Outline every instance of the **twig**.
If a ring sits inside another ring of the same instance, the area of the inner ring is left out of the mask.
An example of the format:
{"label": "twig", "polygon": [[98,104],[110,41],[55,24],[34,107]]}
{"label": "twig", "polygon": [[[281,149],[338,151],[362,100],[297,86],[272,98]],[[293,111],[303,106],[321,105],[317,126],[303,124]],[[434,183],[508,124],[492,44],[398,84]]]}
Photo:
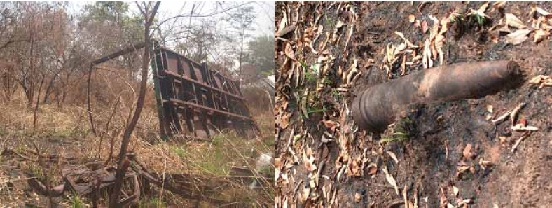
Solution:
{"label": "twig", "polygon": [[109,129],[109,125],[111,121],[115,114],[120,102],[121,97],[119,96],[114,106],[113,107],[112,112],[107,122],[106,121],[105,130],[100,136],[100,140],[98,149],[97,158],[101,159],[101,151],[102,147],[103,139],[104,138],[107,133],[108,135]]}
{"label": "twig", "polygon": [[157,26],[164,24],[164,23],[173,19],[189,17],[190,18],[195,18],[210,17],[215,15],[224,13],[231,10],[241,7],[248,4],[252,3],[254,2],[248,2],[241,4],[233,7],[227,8],[221,11],[217,11],[207,14],[202,14],[192,15],[194,14],[186,15],[179,15],[169,18],[166,19],[160,22]]}
{"label": "twig", "polygon": [[511,150],[512,153],[514,153],[521,142],[522,141],[526,139],[526,138],[530,136],[531,132],[530,134],[530,131],[528,131],[524,133],[516,142],[513,146]]}
{"label": "twig", "polygon": [[90,64],[88,72],[87,83],[87,108],[89,120],[89,123],[91,130],[95,137],[97,134],[94,126],[92,113],[91,106],[91,98],[90,94],[91,82],[91,77],[93,66],[94,65]]}

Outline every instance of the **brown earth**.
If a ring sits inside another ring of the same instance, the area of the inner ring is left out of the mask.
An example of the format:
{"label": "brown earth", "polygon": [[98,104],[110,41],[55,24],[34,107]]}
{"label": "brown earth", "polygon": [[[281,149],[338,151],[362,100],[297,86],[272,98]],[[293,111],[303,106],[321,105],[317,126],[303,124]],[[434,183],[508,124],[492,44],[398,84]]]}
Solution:
{"label": "brown earth", "polygon": [[[501,10],[492,8],[492,2],[485,13],[489,16],[480,22],[468,14],[470,8],[477,10],[485,2],[413,2],[361,2],[343,3],[321,2],[314,3],[278,2],[276,6],[276,29],[283,20],[296,27],[288,33],[277,34],[276,52],[277,56],[276,130],[277,206],[286,204],[299,207],[323,206],[356,207],[406,207],[404,198],[418,207],[546,207],[552,204],[552,125],[551,121],[552,87],[543,88],[527,83],[518,88],[479,99],[411,106],[411,111],[403,121],[412,121],[402,130],[408,134],[408,139],[389,139],[389,133],[381,135],[357,130],[348,111],[354,94],[368,87],[401,76],[400,63],[392,65],[389,73],[382,67],[386,47],[390,44],[396,46],[404,41],[394,32],[402,32],[406,38],[422,49],[414,49],[418,54],[422,52],[424,40],[430,36],[431,32],[423,33],[408,20],[411,13],[418,20],[427,20],[430,32],[433,26],[430,14],[441,20],[454,11],[464,18],[450,23],[443,48],[445,64],[433,59],[437,65],[465,62],[500,60],[514,60],[526,71],[528,80],[537,75],[550,75],[552,71],[551,46],[549,38],[535,44],[532,33],[528,39],[518,45],[507,44],[504,36],[499,36],[494,26],[498,25],[504,12],[514,14],[527,26],[531,26],[531,2],[507,2]],[[489,114],[494,119],[515,107],[522,102],[527,103],[519,112],[515,122],[525,119],[527,124],[539,128],[519,144],[516,151],[511,151],[513,145],[524,133],[510,131],[510,119],[495,125],[486,118]],[[311,79],[308,72],[325,52],[335,58],[327,62],[328,70]],[[352,66],[353,60],[357,60],[360,77],[348,87],[342,78]],[[424,69],[420,60],[408,65],[404,74]],[[385,167],[395,180],[398,188],[398,195],[386,178]],[[337,41],[323,44],[330,37],[341,20],[345,25],[335,30]],[[552,11],[552,3],[538,1],[537,6],[547,11]],[[347,33],[353,27],[351,39],[347,42]],[[316,38],[319,25],[323,25],[322,33]],[[317,53],[308,47],[309,40]],[[339,88],[346,88],[345,92],[335,92]],[[492,106],[493,112],[488,113],[488,106]],[[396,155],[397,163],[391,156]]]}

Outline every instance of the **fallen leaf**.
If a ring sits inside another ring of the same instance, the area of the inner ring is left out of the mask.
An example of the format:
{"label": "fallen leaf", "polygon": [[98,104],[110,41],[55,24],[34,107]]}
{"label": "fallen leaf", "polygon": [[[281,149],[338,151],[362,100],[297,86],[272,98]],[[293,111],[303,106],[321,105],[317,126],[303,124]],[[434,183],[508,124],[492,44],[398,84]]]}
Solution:
{"label": "fallen leaf", "polygon": [[422,53],[422,63],[425,69],[426,68],[431,68],[433,65],[433,61],[431,58],[430,40],[428,39],[427,38],[424,44],[424,50]]}
{"label": "fallen leaf", "polygon": [[285,55],[292,59],[292,60],[296,61],[294,51],[291,45],[291,43],[287,42],[284,50]]}
{"label": "fallen leaf", "polygon": [[351,162],[350,169],[350,175],[348,176],[361,176],[361,169],[360,162],[360,158],[359,158],[356,160],[353,159]]}
{"label": "fallen leaf", "polygon": [[505,41],[508,43],[512,43],[513,45],[517,45],[523,42],[528,38],[528,34],[533,30],[529,29],[520,29],[512,33],[507,35]]}
{"label": "fallen leaf", "polygon": [[510,13],[506,13],[504,19],[505,17],[505,21],[506,25],[517,28],[521,29],[526,28],[526,27],[521,20],[518,19],[514,14]]}
{"label": "fallen leaf", "polygon": [[415,16],[416,15],[410,14],[408,18],[409,18],[409,21],[410,23],[414,23],[416,19]]}
{"label": "fallen leaf", "polygon": [[303,187],[303,191],[302,193],[299,197],[299,201],[301,202],[305,202],[309,196],[310,194],[310,190],[311,192],[310,188],[305,187],[304,189]]}
{"label": "fallen leaf", "polygon": [[283,16],[282,20],[281,20],[277,31],[276,34],[280,34],[283,29],[284,29],[288,22],[287,17],[287,13],[285,12],[283,12]]}
{"label": "fallen leaf", "polygon": [[534,77],[528,82],[531,84],[539,84],[539,88],[542,88],[546,86],[552,86],[552,77],[543,75],[538,75]]}
{"label": "fallen leaf", "polygon": [[322,122],[326,128],[330,129],[332,132],[335,131],[336,128],[340,126],[339,125],[337,122],[330,120],[323,120]]}
{"label": "fallen leaf", "polygon": [[430,32],[430,40],[433,40],[435,37],[439,32],[439,25],[440,27],[439,20],[437,18],[432,15],[429,15],[429,17],[433,22],[433,27],[431,31]]}
{"label": "fallen leaf", "polygon": [[398,189],[396,181],[391,174],[389,174],[386,167],[385,166],[382,170],[385,174],[387,180],[389,184],[391,184],[394,188],[397,195],[400,196],[399,189]]}
{"label": "fallen leaf", "polygon": [[511,112],[512,111],[508,111],[506,112],[496,119],[495,119],[491,121],[493,124],[497,124],[503,121],[510,116]]}
{"label": "fallen leaf", "polygon": [[489,113],[492,113],[493,111],[493,106],[491,105],[487,105],[486,108]]}
{"label": "fallen leaf", "polygon": [[444,35],[440,34],[438,34],[435,38],[434,43],[436,44],[434,44],[436,51],[437,54],[439,58],[439,64],[443,64],[444,62],[444,54],[442,48],[444,44],[445,40],[445,39]]}
{"label": "fallen leaf", "polygon": [[536,12],[539,14],[544,16],[549,17],[552,15],[552,13],[548,12],[543,9],[539,7],[536,7]]}
{"label": "fallen leaf", "polygon": [[512,153],[515,152],[520,143],[524,140],[531,134],[528,133],[523,134],[518,140],[517,139],[514,145],[512,146],[511,151]]}
{"label": "fallen leaf", "polygon": [[542,29],[539,29],[535,31],[533,40],[536,44],[537,43],[543,40],[549,36],[550,34],[550,32],[546,30]]}
{"label": "fallen leaf", "polygon": [[487,9],[489,5],[488,1],[487,3],[484,3],[477,11],[477,13],[481,15],[482,16],[486,16],[485,13],[485,12]]}
{"label": "fallen leaf", "polygon": [[479,165],[483,168],[481,169],[485,169],[491,166],[492,166],[492,162],[491,161],[483,160],[482,157],[479,161]]}
{"label": "fallen leaf", "polygon": [[414,208],[414,204],[408,200],[408,197],[407,192],[408,188],[407,185],[405,185],[402,191],[403,199],[405,207],[406,208]]}
{"label": "fallen leaf", "polygon": [[488,113],[486,117],[486,120],[490,120],[492,119],[493,107],[492,105],[487,105],[486,108],[487,106],[487,111]]}
{"label": "fallen leaf", "polygon": [[419,47],[415,45],[410,41],[406,38],[405,37],[403,33],[401,32],[395,32],[396,36],[397,35],[403,39],[408,47],[409,48],[417,48]]}
{"label": "fallen leaf", "polygon": [[465,172],[465,171],[470,169],[470,168],[465,162],[461,161],[460,161],[457,167],[458,173],[459,174]]}
{"label": "fallen leaf", "polygon": [[397,163],[399,163],[399,162],[396,156],[393,152],[389,151],[386,151],[389,156]]}
{"label": "fallen leaf", "polygon": [[356,203],[359,203],[361,199],[361,194],[359,193],[355,193],[355,194],[354,198]]}
{"label": "fallen leaf", "polygon": [[390,43],[389,43],[386,48],[386,59],[385,57],[386,63],[392,63],[392,62],[394,58],[395,51],[395,47]]}
{"label": "fallen leaf", "polygon": [[472,146],[471,144],[467,144],[463,151],[463,157],[466,159],[472,159],[475,154],[472,151]]}
{"label": "fallen leaf", "polygon": [[459,190],[456,186],[451,187],[453,188],[453,190],[454,196],[458,196]]}
{"label": "fallen leaf", "polygon": [[492,7],[496,9],[498,9],[503,8],[506,3],[506,1],[498,1],[494,3]]}
{"label": "fallen leaf", "polygon": [[468,205],[468,204],[472,203],[471,199],[462,199],[464,200],[459,200],[458,203],[458,207],[462,206],[463,207],[467,207]]}
{"label": "fallen leaf", "polygon": [[488,5],[488,3],[487,3],[483,5],[477,10],[475,10],[471,8],[469,10],[471,11],[467,14],[470,15],[474,15],[481,18],[485,17],[488,18],[489,16],[485,14],[485,10],[487,9]]}
{"label": "fallen leaf", "polygon": [[522,102],[515,107],[517,108],[514,108],[511,112],[510,117],[511,125],[515,125],[516,123],[517,116],[518,112],[527,104],[524,102]]}
{"label": "fallen leaf", "polygon": [[528,126],[523,126],[522,124],[518,124],[510,128],[514,131],[537,131],[539,130],[538,127],[532,126],[526,125]]}
{"label": "fallen leaf", "polygon": [[501,36],[507,35],[513,32],[512,31],[508,26],[502,26],[504,27],[500,27],[497,31],[498,31],[498,35]]}

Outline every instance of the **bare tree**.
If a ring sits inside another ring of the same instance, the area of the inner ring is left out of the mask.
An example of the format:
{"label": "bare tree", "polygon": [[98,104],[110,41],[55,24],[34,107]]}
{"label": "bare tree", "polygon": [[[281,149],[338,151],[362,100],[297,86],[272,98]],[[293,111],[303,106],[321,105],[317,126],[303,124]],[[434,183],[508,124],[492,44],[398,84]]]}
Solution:
{"label": "bare tree", "polygon": [[241,7],[231,12],[227,20],[230,24],[232,28],[236,31],[237,37],[233,39],[238,40],[239,47],[237,53],[238,53],[239,69],[239,75],[242,76],[242,64],[244,60],[244,44],[247,38],[251,36],[247,33],[252,30],[252,23],[256,17],[253,10],[253,6],[247,6],[245,7]]}
{"label": "bare tree", "polygon": [[144,100],[146,92],[148,73],[152,44],[150,34],[150,29],[160,4],[159,0],[154,6],[152,1],[147,3],[143,2],[141,6],[137,1],[136,3],[145,20],[144,25],[144,40],[146,44],[144,50],[142,65],[142,72],[140,88],[135,110],[131,120],[124,132],[118,159],[118,163],[115,182],[113,188],[113,192],[110,198],[110,207],[121,207],[122,205],[118,203],[125,174],[126,169],[125,167],[128,162],[126,159],[127,148],[130,141],[130,137],[138,121],[144,105]]}

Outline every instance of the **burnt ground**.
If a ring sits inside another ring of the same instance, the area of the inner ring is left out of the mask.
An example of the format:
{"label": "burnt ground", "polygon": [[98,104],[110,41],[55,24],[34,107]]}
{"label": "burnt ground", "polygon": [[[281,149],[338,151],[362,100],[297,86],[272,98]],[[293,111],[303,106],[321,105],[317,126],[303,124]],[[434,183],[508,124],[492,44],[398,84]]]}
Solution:
{"label": "burnt ground", "polygon": [[[417,54],[421,53],[426,39],[430,38],[434,24],[429,14],[441,20],[456,12],[461,17],[449,22],[443,46],[444,58],[443,64],[433,57],[436,66],[465,62],[500,60],[515,60],[526,73],[527,79],[552,73],[551,44],[548,38],[536,44],[533,40],[536,31],[531,32],[526,40],[516,45],[509,43],[505,35],[497,30],[506,13],[513,14],[532,30],[531,2],[508,2],[502,6],[490,4],[484,12],[488,16],[481,19],[469,14],[470,9],[478,10],[485,2],[413,2],[361,2],[343,3],[321,2],[314,3],[278,2],[276,12],[277,41],[276,46],[277,87],[275,113],[276,117],[276,206],[307,207],[317,206],[362,207],[545,207],[552,203],[552,123],[551,119],[552,88],[525,83],[519,88],[476,99],[410,106],[411,111],[401,121],[408,127],[399,129],[406,137],[392,136],[389,129],[382,135],[357,130],[350,114],[350,104],[355,94],[371,86],[424,69],[420,60],[406,60],[411,63],[401,70],[400,61],[392,64],[384,63],[386,47],[404,42],[395,32],[402,32],[406,38],[419,48],[414,50]],[[527,133],[512,131],[510,119],[494,124],[490,121],[515,108],[522,102],[527,103],[518,113],[514,123],[524,122],[539,129],[520,142],[516,150],[511,150],[517,140]],[[409,15],[414,15],[414,19],[427,22],[429,28],[426,33],[409,21]],[[539,2],[535,5],[547,11],[552,11],[552,2]],[[353,70],[356,59],[359,78],[346,80]],[[395,180],[397,190],[390,184]],[[391,66],[386,72],[385,65]]]}

